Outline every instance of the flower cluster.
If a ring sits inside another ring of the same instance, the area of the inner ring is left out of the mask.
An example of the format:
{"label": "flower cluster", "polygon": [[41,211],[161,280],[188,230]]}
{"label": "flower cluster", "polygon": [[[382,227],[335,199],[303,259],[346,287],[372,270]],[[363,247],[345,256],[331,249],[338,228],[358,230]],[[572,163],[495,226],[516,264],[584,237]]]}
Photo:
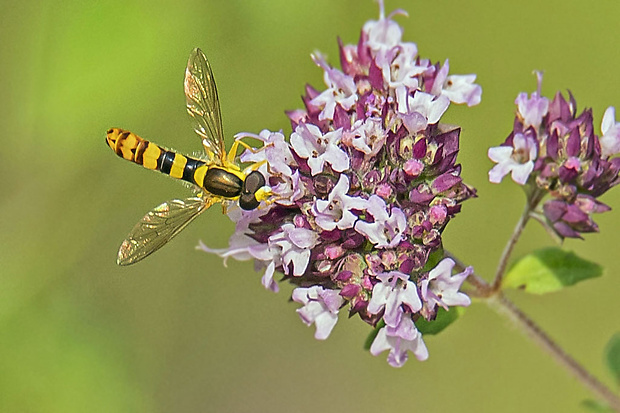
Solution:
{"label": "flower cluster", "polygon": [[337,322],[339,310],[346,307],[370,325],[380,327],[370,350],[375,355],[389,349],[388,362],[394,366],[403,366],[409,350],[421,361],[429,356],[426,347],[414,322],[419,318],[434,320],[439,307],[468,306],[469,298],[458,290],[472,269],[453,275],[454,261],[445,258],[433,268],[427,266],[430,254],[442,249],[442,233],[450,219],[460,211],[462,202],[475,195],[475,190],[462,181],[457,160],[460,129],[439,124],[440,118],[452,102],[474,105],[480,102],[481,87],[473,83],[476,75],[448,75],[448,62],[435,64],[418,56],[416,44],[401,41],[402,29],[391,17],[405,12],[397,11],[386,17],[380,1],[380,19],[365,23],[357,45],[340,45],[341,70],[330,66],[322,55],[314,54],[312,59],[324,71],[325,91],[307,86],[303,100],[306,109],[288,112],[293,129],[288,142],[282,132],[262,131],[259,135],[241,134],[236,138],[251,136],[264,142],[262,150],[245,152],[240,159],[245,162],[262,163],[260,171],[266,176],[273,197],[268,203],[253,211],[232,210],[230,216],[237,224],[228,249],[214,250],[201,244],[202,250],[240,259],[254,259],[258,269],[264,269],[262,284],[273,292],[279,289],[274,277],[276,270],[297,287],[291,298],[304,306],[297,311],[305,323],[316,325],[316,339],[326,339]]}
{"label": "flower cluster", "polygon": [[501,146],[488,149],[488,157],[497,164],[489,172],[490,182],[499,183],[509,172],[516,183],[529,186],[539,198],[548,193],[551,197],[543,204],[544,223],[560,237],[581,238],[581,233],[598,232],[598,225],[591,219],[591,214],[607,211],[609,207],[596,199],[610,188],[619,183],[620,159],[614,156],[620,153],[620,123],[615,123],[615,110],[610,106],[604,114],[601,128],[603,135],[599,138],[593,131],[592,109],[587,109],[577,116],[576,101],[571,94],[567,101],[559,91],[551,101],[541,95],[542,74],[538,73],[538,90],[529,96],[525,93],[519,94],[515,101],[517,109],[513,130]]}

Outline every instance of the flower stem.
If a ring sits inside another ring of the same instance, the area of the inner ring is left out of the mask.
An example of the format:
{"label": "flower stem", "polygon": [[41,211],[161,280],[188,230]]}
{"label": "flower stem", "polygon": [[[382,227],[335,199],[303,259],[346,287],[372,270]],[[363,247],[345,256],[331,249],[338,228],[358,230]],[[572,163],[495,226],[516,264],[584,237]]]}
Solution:
{"label": "flower stem", "polygon": [[519,239],[524,228],[530,217],[531,212],[535,210],[543,195],[536,187],[527,194],[527,201],[522,214],[514,229],[512,234],[505,247],[499,261],[495,275],[495,277],[491,285],[491,292],[499,292],[506,269],[514,247]]}
{"label": "flower stem", "polygon": [[530,209],[528,204],[527,204],[508,241],[503,251],[496,271],[494,280],[491,287],[492,291],[499,291],[507,265],[513,250],[529,218]]}
{"label": "flower stem", "polygon": [[612,391],[591,374],[587,370],[568,354],[554,341],[532,320],[501,293],[497,293],[487,299],[486,302],[499,313],[506,316],[514,322],[517,327],[526,334],[537,344],[548,353],[562,366],[600,399],[605,401],[614,411],[620,412],[620,397]]}
{"label": "flower stem", "polygon": [[[620,397],[599,381],[565,351],[554,341],[531,319],[524,313],[501,292],[492,290],[490,285],[476,273],[472,273],[466,280],[474,287],[475,296],[484,299],[488,305],[500,314],[509,318],[516,326],[556,360],[559,364],[563,366],[586,387],[600,399],[605,401],[609,407],[620,413]],[[458,271],[462,271],[467,267],[464,263],[448,251],[444,251],[446,257],[452,258],[455,262],[455,267]]]}
{"label": "flower stem", "polygon": [[[473,272],[466,280],[474,287],[474,295],[485,300],[488,305],[499,313],[509,318],[516,326],[556,360],[562,366],[600,399],[605,401],[612,410],[620,413],[620,397],[602,383],[567,353],[554,341],[531,319],[524,313],[501,292],[501,283],[514,247],[527,223],[544,195],[541,191],[534,189],[528,194],[525,208],[508,242],[505,247],[499,262],[493,283],[489,284],[482,278]],[[463,271],[467,266],[448,251],[444,251],[445,256],[454,259],[457,269]]]}

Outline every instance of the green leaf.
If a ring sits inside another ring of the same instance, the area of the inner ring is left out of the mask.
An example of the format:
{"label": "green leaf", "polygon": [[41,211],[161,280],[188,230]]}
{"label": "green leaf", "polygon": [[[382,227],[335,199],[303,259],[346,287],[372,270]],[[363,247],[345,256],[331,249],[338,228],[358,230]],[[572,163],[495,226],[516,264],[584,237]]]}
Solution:
{"label": "green leaf", "polygon": [[371,331],[365,341],[364,345],[364,349],[368,351],[370,350],[370,348],[380,329],[385,326],[385,322],[381,319],[377,324],[375,328]]}
{"label": "green leaf", "polygon": [[607,366],[611,372],[618,385],[620,385],[620,332],[614,335],[610,340],[607,345],[605,351],[605,359]]}
{"label": "green leaf", "polygon": [[423,318],[419,318],[415,323],[419,331],[424,335],[435,335],[442,331],[459,318],[465,309],[462,307],[454,307],[447,311],[441,307],[439,307],[437,313],[436,320],[428,321]]}
{"label": "green leaf", "polygon": [[614,413],[614,410],[608,406],[607,405],[595,400],[589,399],[585,400],[580,404],[585,408],[585,409],[592,412],[601,413]]}
{"label": "green leaf", "polygon": [[566,252],[556,246],[535,251],[523,257],[512,266],[503,281],[503,287],[518,288],[534,294],[542,294],[556,291],[584,280],[602,275],[602,267],[595,263],[581,258],[571,252]]}

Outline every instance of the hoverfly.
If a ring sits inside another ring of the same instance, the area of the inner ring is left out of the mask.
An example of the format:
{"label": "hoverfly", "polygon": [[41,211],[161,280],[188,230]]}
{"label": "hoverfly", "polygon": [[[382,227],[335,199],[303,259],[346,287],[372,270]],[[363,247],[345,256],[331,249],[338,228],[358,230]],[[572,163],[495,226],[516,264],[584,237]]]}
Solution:
{"label": "hoverfly", "polygon": [[243,210],[254,210],[271,196],[271,190],[266,184],[265,178],[257,169],[264,162],[257,162],[242,171],[236,160],[239,145],[254,152],[256,151],[244,142],[236,140],[227,154],[225,150],[219,100],[212,70],[207,58],[200,49],[196,48],[191,52],[185,74],[184,85],[187,109],[192,119],[194,130],[201,139],[205,154],[204,159],[187,156],[168,150],[141,138],[132,132],[117,128],[107,130],[106,143],[121,157],[149,169],[159,171],[170,176],[190,183],[198,191],[195,196],[183,200],[175,199],[163,203],[146,214],[131,231],[120,247],[116,264],[127,265],[140,261],[163,246],[199,215],[215,203],[221,202],[225,211],[229,202],[236,201]]}

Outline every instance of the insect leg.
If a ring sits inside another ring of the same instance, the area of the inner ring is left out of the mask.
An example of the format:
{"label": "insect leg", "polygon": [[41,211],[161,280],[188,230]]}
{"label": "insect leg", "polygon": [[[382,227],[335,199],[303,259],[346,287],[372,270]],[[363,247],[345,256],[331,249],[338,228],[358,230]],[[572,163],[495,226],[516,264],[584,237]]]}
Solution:
{"label": "insect leg", "polygon": [[247,176],[250,172],[255,171],[257,171],[260,167],[266,164],[269,172],[269,165],[267,162],[267,160],[263,160],[254,163],[250,165],[244,169],[244,172]]}
{"label": "insect leg", "polygon": [[252,153],[258,153],[263,150],[267,146],[264,146],[258,149],[252,147],[248,144],[242,141],[243,138],[237,138],[231,147],[230,151],[228,153],[228,159],[227,159],[229,163],[233,163],[235,159],[237,156],[237,151],[239,146],[241,146],[246,149],[250,151]]}

